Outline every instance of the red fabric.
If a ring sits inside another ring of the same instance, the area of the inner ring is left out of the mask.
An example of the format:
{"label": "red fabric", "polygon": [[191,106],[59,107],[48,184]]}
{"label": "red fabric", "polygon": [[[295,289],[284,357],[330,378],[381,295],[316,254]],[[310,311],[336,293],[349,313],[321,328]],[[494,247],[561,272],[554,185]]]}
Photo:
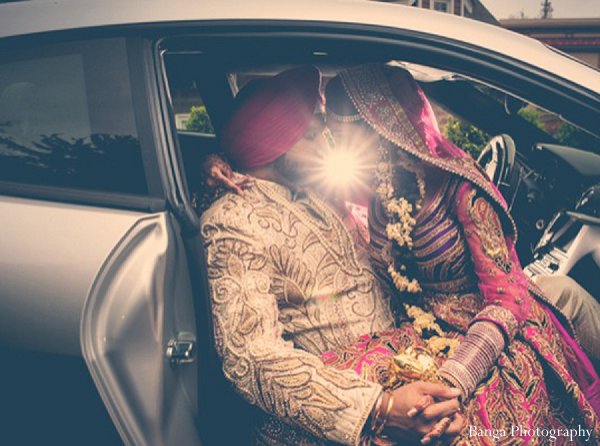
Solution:
{"label": "red fabric", "polygon": [[406,113],[412,125],[417,132],[419,136],[425,143],[431,155],[436,158],[463,157],[469,157],[468,154],[444,137],[440,131],[438,125],[432,106],[421,88],[408,71],[401,69],[393,69],[386,72],[390,78],[389,83],[394,95],[394,99],[398,101]]}
{"label": "red fabric", "polygon": [[[472,258],[475,272],[479,279],[479,288],[487,305],[496,305],[511,311],[520,325],[528,318],[531,301],[531,297],[528,290],[528,281],[522,270],[513,246],[503,232],[499,218],[491,203],[471,183],[465,182],[459,189],[455,203],[455,211],[462,228]],[[504,269],[498,265],[510,265],[510,269]]]}
{"label": "red fabric", "polygon": [[263,166],[273,161],[291,149],[307,130],[320,97],[320,73],[315,66],[303,66],[285,71],[272,78],[251,86],[251,90],[247,91],[242,90],[236,99],[233,112],[224,127],[221,137],[222,149],[233,164],[240,168],[251,168]]}

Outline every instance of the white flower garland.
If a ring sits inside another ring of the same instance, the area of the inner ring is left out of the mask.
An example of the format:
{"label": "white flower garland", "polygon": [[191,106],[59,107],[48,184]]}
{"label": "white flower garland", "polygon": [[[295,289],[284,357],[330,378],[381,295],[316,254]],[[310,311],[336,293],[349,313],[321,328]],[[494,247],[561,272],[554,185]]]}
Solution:
{"label": "white flower garland", "polygon": [[[377,184],[376,193],[381,201],[390,221],[386,226],[386,234],[388,239],[394,242],[400,247],[405,247],[410,250],[413,246],[412,231],[416,223],[416,219],[412,216],[413,206],[403,197],[396,198],[393,183],[393,171],[391,159],[388,149],[380,145],[379,150],[379,160],[376,171]],[[420,285],[416,279],[410,279],[399,272],[396,268],[396,259],[392,257],[387,270],[396,288],[401,292],[417,293],[421,291]],[[417,175],[419,190],[421,198],[415,207],[420,209],[425,190],[425,185],[420,170],[407,160],[403,160],[403,166]],[[406,271],[406,265],[400,265],[399,270]]]}

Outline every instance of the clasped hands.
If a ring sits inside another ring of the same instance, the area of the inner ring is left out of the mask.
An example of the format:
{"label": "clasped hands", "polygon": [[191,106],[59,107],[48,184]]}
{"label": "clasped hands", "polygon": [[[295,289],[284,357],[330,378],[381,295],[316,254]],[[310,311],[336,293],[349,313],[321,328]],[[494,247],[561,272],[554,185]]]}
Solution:
{"label": "clasped hands", "polygon": [[460,433],[465,423],[465,418],[461,413],[458,398],[460,391],[442,384],[417,381],[385,393],[381,402],[382,407],[387,407],[389,398],[393,398],[382,434],[394,441],[411,442],[419,442],[424,445],[433,443],[437,441],[446,442]]}

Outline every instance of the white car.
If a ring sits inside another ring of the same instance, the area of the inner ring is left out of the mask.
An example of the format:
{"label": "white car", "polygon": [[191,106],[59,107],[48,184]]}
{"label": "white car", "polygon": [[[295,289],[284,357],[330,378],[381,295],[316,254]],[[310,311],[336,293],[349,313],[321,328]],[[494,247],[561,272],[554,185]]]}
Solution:
{"label": "white car", "polygon": [[[249,443],[253,412],[225,385],[212,344],[211,318],[205,291],[201,237],[198,232],[198,216],[192,202],[203,155],[218,150],[218,131],[238,89],[247,79],[272,73],[289,66],[307,63],[319,65],[326,78],[342,67],[372,61],[400,63],[410,68],[431,98],[451,115],[462,117],[489,134],[507,135],[493,139],[482,161],[512,200],[514,213],[532,245],[547,231],[538,252],[522,245],[521,254],[535,259],[531,274],[598,270],[600,259],[599,215],[588,205],[600,178],[600,72],[537,41],[494,26],[433,11],[369,1],[335,0],[194,0],[146,1],[36,0],[0,4],[0,318],[0,408],[2,445],[213,445]],[[583,134],[582,143],[570,148],[520,118],[517,112],[526,105],[550,114]],[[570,236],[560,242],[554,237],[559,219],[568,220]]]}

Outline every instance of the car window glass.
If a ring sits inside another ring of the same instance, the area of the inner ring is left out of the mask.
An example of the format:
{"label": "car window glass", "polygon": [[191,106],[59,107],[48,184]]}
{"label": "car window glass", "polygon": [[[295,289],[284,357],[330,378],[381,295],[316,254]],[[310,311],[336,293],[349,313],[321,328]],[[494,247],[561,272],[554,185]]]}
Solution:
{"label": "car window glass", "polygon": [[106,39],[101,41],[61,44],[22,52],[18,55],[0,53],[0,180],[38,185],[139,194],[148,193],[135,120],[127,62],[125,43],[123,39]]}
{"label": "car window glass", "polygon": [[566,120],[561,115],[542,108],[524,99],[515,97],[507,94],[488,86],[478,85],[477,89],[503,106],[507,114],[515,116],[518,119],[527,123],[551,138],[544,142],[550,142],[562,145],[598,153],[600,152],[600,138],[578,127]]}
{"label": "car window glass", "polygon": [[600,154],[600,139],[589,133],[568,122],[558,115],[538,107],[531,103],[524,102],[518,110],[516,115],[534,125],[545,133],[551,136],[558,144],[581,149],[594,151]]}
{"label": "car window glass", "polygon": [[212,122],[203,99],[198,90],[197,81],[190,79],[172,79],[170,83],[170,88],[172,99],[172,105],[174,113],[175,123],[177,130],[193,132],[205,134],[215,134]]}

